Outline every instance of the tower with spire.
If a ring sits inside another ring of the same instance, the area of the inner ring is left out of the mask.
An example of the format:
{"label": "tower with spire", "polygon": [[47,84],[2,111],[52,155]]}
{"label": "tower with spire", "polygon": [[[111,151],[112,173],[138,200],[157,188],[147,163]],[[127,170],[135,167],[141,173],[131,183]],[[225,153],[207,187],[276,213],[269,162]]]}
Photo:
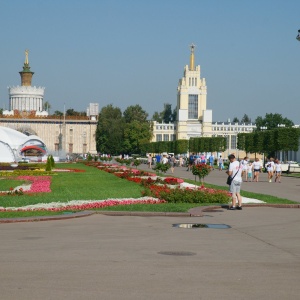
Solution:
{"label": "tower with spire", "polygon": [[31,85],[33,73],[30,69],[29,60],[28,58],[29,50],[25,50],[25,59],[23,67],[23,70],[19,72],[21,77],[21,86],[13,86],[8,88],[9,92],[9,101],[10,111],[13,115],[13,111],[17,110],[20,112],[31,112],[35,111],[37,116],[42,116],[47,114],[46,112],[42,112],[43,108],[44,87],[37,87]]}
{"label": "tower with spire", "polygon": [[206,110],[207,87],[205,78],[201,78],[200,69],[200,65],[195,66],[195,44],[190,44],[190,64],[185,66],[183,77],[179,81],[177,89],[177,126],[176,139],[188,139],[191,137],[195,137],[203,134],[205,123],[211,122],[211,111]]}
{"label": "tower with spire", "polygon": [[21,77],[21,85],[24,86],[31,86],[31,83],[32,77],[34,73],[30,69],[28,57],[29,50],[25,50],[25,61],[23,66],[23,70],[19,72],[19,73]]}

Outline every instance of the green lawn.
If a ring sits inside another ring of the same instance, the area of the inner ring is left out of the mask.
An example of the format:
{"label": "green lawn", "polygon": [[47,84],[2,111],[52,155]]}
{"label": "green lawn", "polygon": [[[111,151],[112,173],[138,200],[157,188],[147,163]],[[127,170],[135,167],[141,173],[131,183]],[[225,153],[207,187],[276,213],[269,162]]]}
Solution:
{"label": "green lawn", "polygon": [[[7,207],[13,206],[17,207],[22,206],[39,203],[60,202],[64,202],[72,200],[101,200],[111,198],[137,198],[141,196],[142,187],[136,183],[121,179],[112,174],[101,171],[94,167],[85,166],[84,164],[79,163],[77,164],[57,164],[56,168],[67,168],[82,169],[86,171],[77,173],[71,172],[58,172],[52,176],[51,193],[41,193],[32,195],[12,196],[5,195],[0,197],[0,206]],[[107,207],[105,210],[130,211],[180,212],[187,212],[190,208],[200,206],[200,204],[196,204],[180,203],[176,204],[172,203],[151,205],[147,204],[136,204],[124,206]],[[268,203],[297,203],[288,200],[271,196],[242,191],[242,195],[246,197],[262,200]],[[62,214],[63,212],[59,213],[47,212],[0,212],[0,218],[19,217],[45,215]],[[20,185],[21,181],[16,181],[9,178],[0,180],[0,190],[5,190]],[[228,190],[228,187],[205,184],[208,187],[224,190]],[[192,180],[186,180],[187,182],[196,183]]]}
{"label": "green lawn", "polygon": [[[101,171],[94,167],[89,167],[79,163],[80,164],[57,164],[56,168],[69,168],[82,169],[86,171],[78,173],[70,172],[58,172],[52,176],[51,193],[40,193],[32,195],[12,196],[0,196],[0,206],[7,207],[15,206],[16,207],[39,203],[62,202],[73,200],[102,200],[110,198],[137,198],[141,196],[142,187],[134,182],[130,182],[126,180],[118,178],[114,175]],[[8,182],[11,182],[7,185],[10,187],[14,180],[9,179]]]}

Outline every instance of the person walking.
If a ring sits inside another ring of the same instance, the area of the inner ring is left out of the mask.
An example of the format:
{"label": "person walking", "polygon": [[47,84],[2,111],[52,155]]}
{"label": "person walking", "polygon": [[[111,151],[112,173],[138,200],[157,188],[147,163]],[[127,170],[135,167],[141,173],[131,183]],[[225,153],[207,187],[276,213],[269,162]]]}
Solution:
{"label": "person walking", "polygon": [[150,153],[148,156],[148,168],[152,168],[152,156]]}
{"label": "person walking", "polygon": [[252,164],[253,163],[249,162],[247,167],[247,171],[248,175],[247,182],[250,181],[248,182],[252,182]]}
{"label": "person walking", "polygon": [[255,158],[255,160],[252,165],[254,175],[253,180],[253,181],[258,182],[260,171],[261,173],[262,165],[258,158]]}
{"label": "person walking", "polygon": [[218,160],[219,171],[222,171],[223,167],[223,159],[221,155],[220,156]]}
{"label": "person walking", "polygon": [[272,180],[272,177],[273,179],[275,165],[274,164],[274,160],[271,156],[270,160],[269,158],[265,166],[266,170],[267,168],[268,176],[268,180],[271,184]]}
{"label": "person walking", "polygon": [[[233,178],[229,188],[230,188],[230,192],[232,196],[232,206],[228,209],[232,210],[239,209],[237,210],[242,210],[242,198],[240,193],[242,181],[242,168],[243,168],[240,163],[236,159],[234,154],[232,154],[228,156],[228,158],[230,162],[229,168],[226,172],[227,174]],[[236,206],[237,201],[238,202],[238,206],[236,208]]]}
{"label": "person walking", "polygon": [[247,156],[241,161],[242,169],[242,179],[245,175],[245,181],[248,181],[248,171],[247,173],[248,167],[248,158]]}
{"label": "person walking", "polygon": [[282,169],[280,161],[277,158],[275,161],[275,182],[281,183],[281,177]]}
{"label": "person walking", "polygon": [[190,171],[191,170],[194,163],[195,157],[194,158],[194,153],[192,153],[191,155],[190,153],[188,164],[187,171]]}
{"label": "person walking", "polygon": [[171,166],[171,173],[174,173],[174,169],[176,162],[175,156],[171,155],[169,159],[169,162]]}
{"label": "person walking", "polygon": [[209,163],[213,171],[215,169],[213,168],[214,162],[214,156],[211,154],[209,157]]}

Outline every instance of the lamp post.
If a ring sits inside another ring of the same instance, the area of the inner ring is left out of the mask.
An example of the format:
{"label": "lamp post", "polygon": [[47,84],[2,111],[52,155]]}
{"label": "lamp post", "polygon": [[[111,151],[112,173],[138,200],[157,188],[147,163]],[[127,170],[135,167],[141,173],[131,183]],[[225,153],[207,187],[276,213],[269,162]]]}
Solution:
{"label": "lamp post", "polygon": [[300,40],[300,28],[298,31],[298,34],[296,38],[299,42]]}

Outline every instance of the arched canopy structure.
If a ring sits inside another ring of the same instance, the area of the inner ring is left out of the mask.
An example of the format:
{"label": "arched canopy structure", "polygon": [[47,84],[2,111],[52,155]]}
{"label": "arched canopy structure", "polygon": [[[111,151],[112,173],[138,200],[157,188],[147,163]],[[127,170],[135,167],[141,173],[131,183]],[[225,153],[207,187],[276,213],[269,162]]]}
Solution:
{"label": "arched canopy structure", "polygon": [[31,150],[31,155],[42,155],[46,154],[47,150],[46,146],[42,140],[38,136],[34,135],[28,136],[20,132],[10,128],[0,126],[0,162],[12,162],[21,160],[23,154],[29,154],[26,152]]}

